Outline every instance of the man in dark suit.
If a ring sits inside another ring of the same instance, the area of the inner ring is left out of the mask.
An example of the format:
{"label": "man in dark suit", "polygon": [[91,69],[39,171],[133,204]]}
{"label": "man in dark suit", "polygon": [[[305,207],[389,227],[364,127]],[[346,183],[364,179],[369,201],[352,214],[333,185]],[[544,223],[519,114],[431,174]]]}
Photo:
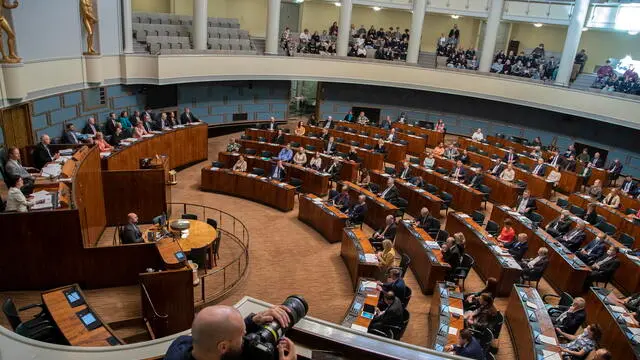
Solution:
{"label": "man in dark suit", "polygon": [[624,166],[620,163],[619,159],[615,159],[613,163],[609,166],[608,170],[607,170],[611,179],[616,180],[620,174]]}
{"label": "man in dark suit", "polygon": [[479,189],[481,185],[482,185],[484,180],[484,176],[482,172],[482,167],[480,167],[475,174],[469,178],[468,185],[475,189]]}
{"label": "man in dark suit", "polygon": [[276,165],[273,168],[270,176],[271,178],[279,181],[283,181],[286,177],[286,169],[284,168],[282,160],[278,160]]}
{"label": "man in dark suit", "polygon": [[521,261],[524,255],[528,249],[528,239],[527,234],[523,233],[517,234],[517,241],[513,241],[509,243],[504,244],[503,246],[508,249],[509,254],[511,254],[516,261]]}
{"label": "man in dark suit", "polygon": [[126,216],[128,216],[128,224],[124,228],[122,232],[122,236],[121,240],[122,244],[128,244],[139,243],[143,242],[142,233],[137,224],[138,220],[138,216],[134,213],[130,213]]}
{"label": "man in dark suit", "polygon": [[556,332],[561,331],[568,334],[575,334],[586,319],[585,300],[581,297],[575,297],[572,304],[565,312],[558,315],[554,313],[550,313],[553,325],[555,326]]}
{"label": "man in dark suit", "polygon": [[555,152],[554,150],[553,155],[549,160],[549,164],[553,167],[558,166],[562,166],[564,162],[564,158],[556,151]]}
{"label": "man in dark suit", "polygon": [[378,304],[378,308],[382,310],[386,309],[386,305],[387,305],[384,301],[384,293],[391,291],[402,301],[406,296],[407,291],[406,285],[402,277],[402,270],[397,268],[393,268],[388,271],[388,276],[385,283],[379,281],[377,282],[378,286],[377,287],[380,293]]}
{"label": "man in dark suit", "polygon": [[447,345],[444,350],[448,352],[453,352],[457,355],[466,358],[477,360],[485,360],[484,350],[478,340],[473,337],[471,330],[467,329],[461,329],[458,333],[458,339],[456,344],[451,345]]}
{"label": "man in dark suit", "polygon": [[113,135],[117,126],[116,116],[115,113],[111,112],[108,117],[106,122],[105,129],[106,135]]}
{"label": "man in dark suit", "polygon": [[278,125],[276,122],[274,117],[270,117],[270,121],[269,124],[264,125],[263,129],[274,131],[278,130]]}
{"label": "man in dark suit", "polygon": [[186,124],[200,121],[192,112],[191,114],[190,108],[186,107],[180,117],[181,124]]}
{"label": "man in dark suit", "polygon": [[504,169],[504,167],[500,160],[499,159],[495,159],[493,163],[493,166],[488,170],[491,175],[498,176],[501,174]]}
{"label": "man in dark suit", "polygon": [[367,210],[366,199],[366,195],[358,195],[358,201],[356,204],[346,211],[349,217],[348,221],[350,225],[359,223],[363,223]]}
{"label": "man in dark suit", "polygon": [[384,331],[389,326],[402,326],[403,320],[403,308],[400,300],[391,290],[385,293],[383,301],[387,306],[385,310],[381,311],[377,308],[375,315],[370,324],[368,330],[370,333],[374,330]]}
{"label": "man in dark suit", "polygon": [[333,136],[330,136],[328,141],[327,142],[323,147],[324,153],[328,154],[332,154],[335,150],[336,146],[336,144]]}
{"label": "man in dark suit", "polygon": [[350,199],[348,190],[348,186],[344,185],[343,184],[341,191],[333,200],[335,206],[339,208],[342,212],[345,212],[349,207],[350,203]]}
{"label": "man in dark suit", "polygon": [[80,141],[77,134],[76,135],[75,126],[70,123],[66,125],[66,129],[62,136],[63,140],[63,143],[68,144],[80,144]]}
{"label": "man in dark suit", "polygon": [[409,183],[414,185],[415,186],[420,188],[424,188],[425,184],[424,179],[421,177],[423,176],[414,176],[416,177],[412,177],[409,181]]}
{"label": "man in dark suit", "polygon": [[396,130],[397,129],[393,128],[389,131],[391,132],[386,136],[385,140],[391,142],[395,142],[397,139],[397,135]]}
{"label": "man in dark suit", "polygon": [[633,179],[630,175],[627,175],[624,182],[623,183],[620,188],[622,192],[623,192],[632,196],[637,194],[637,185]]}
{"label": "man in dark suit", "polygon": [[41,142],[35,147],[33,154],[33,158],[34,164],[37,169],[42,169],[46,163],[51,162],[59,158],[59,153],[52,153],[49,148],[50,142],[50,138],[47,134],[41,135]]}
{"label": "man in dark suit", "polygon": [[456,163],[456,165],[452,170],[449,176],[456,180],[462,182],[464,182],[465,177],[466,173],[465,169],[462,163],[459,159]]}
{"label": "man in dark suit", "polygon": [[576,162],[574,154],[573,156],[572,154],[564,164],[562,168],[567,171],[575,172],[577,163]]}
{"label": "man in dark suit", "polygon": [[330,129],[334,127],[335,125],[332,116],[328,116],[323,126],[323,128],[328,129]]}
{"label": "man in dark suit", "polygon": [[611,246],[607,251],[607,252],[600,256],[591,266],[592,270],[585,283],[585,289],[587,289],[591,286],[593,282],[606,280],[610,278],[620,265],[620,261],[617,259],[617,255],[618,251],[617,247]]}
{"label": "man in dark suit", "polygon": [[546,168],[546,167],[542,158],[538,158],[536,166],[533,168],[532,173],[533,174],[539,176],[545,176]]}
{"label": "man in dark suit", "polygon": [[546,230],[549,234],[555,238],[561,237],[567,233],[570,229],[572,222],[570,217],[571,213],[567,210],[563,210],[560,216],[546,226]]}
{"label": "man in dark suit", "polygon": [[342,162],[341,162],[339,157],[335,156],[337,157],[333,157],[333,160],[330,165],[329,165],[325,168],[324,172],[330,174],[331,176],[331,181],[337,182],[339,180],[340,174],[342,167]]}
{"label": "man in dark suit", "polygon": [[93,117],[89,117],[85,126],[82,131],[83,134],[91,135],[95,136],[99,131],[100,133],[100,129],[98,125],[96,125],[95,118]]}
{"label": "man in dark suit", "polygon": [[597,151],[594,155],[594,156],[590,161],[590,163],[594,166],[592,167],[601,168],[603,167],[603,161],[600,157],[600,153],[598,152]]}
{"label": "man in dark suit", "polygon": [[439,224],[438,220],[434,218],[426,207],[422,207],[420,212],[420,216],[416,219],[416,223],[419,227],[428,232],[437,228],[439,229]]}
{"label": "man in dark suit", "polygon": [[411,169],[408,161],[404,161],[402,170],[400,172],[399,178],[405,180],[410,179],[411,177]]}
{"label": "man in dark suit", "polygon": [[536,207],[534,198],[530,196],[529,190],[524,190],[523,195],[518,197],[516,205],[513,210],[521,214],[526,215],[531,213]]}
{"label": "man in dark suit", "polygon": [[322,133],[319,136],[320,139],[324,141],[328,141],[330,137],[330,136],[327,129],[322,129]]}
{"label": "man in dark suit", "polygon": [[580,259],[588,265],[594,264],[604,253],[605,255],[606,245],[605,243],[606,235],[602,232],[597,235],[595,239],[585,246],[579,250],[576,254]]}
{"label": "man in dark suit", "polygon": [[377,195],[379,196],[390,202],[394,200],[398,197],[399,197],[399,192],[395,186],[394,183],[394,179],[390,177],[387,181],[387,187],[380,193]]}
{"label": "man in dark suit", "polygon": [[540,247],[535,258],[528,259],[524,259],[521,261],[519,263],[523,270],[523,276],[527,278],[538,278],[544,271],[548,265],[549,261],[548,254],[548,249],[545,247]]}
{"label": "man in dark suit", "polygon": [[569,158],[572,156],[574,156],[575,158],[576,153],[575,148],[573,144],[570,144],[567,149],[563,154],[564,157],[568,159]]}
{"label": "man in dark suit", "polygon": [[150,115],[145,113],[144,115],[143,113],[143,125],[144,129],[148,132],[150,132],[154,130],[154,123],[151,116]]}
{"label": "man in dark suit", "polygon": [[157,120],[154,125],[154,130],[158,131],[162,131],[168,129],[169,125],[169,122],[168,122],[166,113],[162,113],[160,117]]}
{"label": "man in dark suit", "polygon": [[391,123],[390,116],[387,116],[385,119],[381,120],[380,124],[380,128],[387,130],[391,129]]}
{"label": "man in dark suit", "polygon": [[509,148],[503,159],[504,162],[507,163],[513,163],[518,162],[518,155],[513,152],[513,149]]}
{"label": "man in dark suit", "polygon": [[146,106],[144,111],[142,115],[143,120],[145,116],[145,115],[149,117],[149,120],[154,120],[155,118],[155,114],[154,114],[149,106]]}
{"label": "man in dark suit", "polygon": [[285,139],[283,131],[279,129],[270,142],[282,145],[285,143]]}
{"label": "man in dark suit", "polygon": [[565,234],[556,239],[572,252],[576,252],[586,237],[585,229],[586,223],[581,220],[577,220],[575,228],[569,231]]}
{"label": "man in dark suit", "polygon": [[396,233],[397,227],[395,221],[394,215],[388,215],[385,219],[385,227],[376,231],[371,237],[370,240],[373,246],[377,248],[382,248],[381,244],[383,240],[387,239],[393,241],[394,241]]}

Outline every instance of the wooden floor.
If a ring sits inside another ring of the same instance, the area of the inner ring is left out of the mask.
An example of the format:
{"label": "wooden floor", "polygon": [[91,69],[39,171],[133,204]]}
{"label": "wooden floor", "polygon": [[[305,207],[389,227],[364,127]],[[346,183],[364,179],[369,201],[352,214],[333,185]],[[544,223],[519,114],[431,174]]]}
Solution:
{"label": "wooden floor", "polygon": [[[244,222],[250,234],[250,264],[247,277],[234,291],[220,302],[224,304],[233,304],[246,295],[273,303],[279,303],[291,294],[302,294],[309,303],[309,315],[335,323],[341,322],[353,296],[348,272],[340,256],[340,243],[330,244],[317,232],[297,219],[297,197],[295,210],[285,213],[250,201],[229,196],[199,191],[201,167],[217,158],[217,153],[225,148],[228,138],[240,136],[236,134],[209,139],[209,161],[195,165],[178,173],[178,184],[172,188],[172,201],[201,204],[220,209],[232,214]],[[89,301],[107,323],[140,315],[140,294],[137,286],[116,288],[91,290],[85,290]],[[412,271],[405,275],[405,281],[414,291],[408,309],[411,314],[411,319],[402,341],[421,346],[427,346],[428,312],[431,297],[422,295]],[[0,292],[0,301],[12,296],[19,307],[40,301],[39,292]],[[515,359],[511,338],[505,325],[499,338],[500,348],[497,358],[501,360]],[[466,281],[466,291],[479,291],[484,284],[473,270]],[[222,263],[233,257],[234,250],[223,240],[220,251]],[[109,245],[113,235],[112,228],[103,235],[100,245]],[[555,293],[544,279],[539,286],[540,293]],[[495,303],[498,309],[504,313],[508,298],[498,298]],[[488,219],[492,206],[489,202],[486,213]],[[1,317],[0,324],[7,327],[6,319]],[[365,227],[365,231],[372,232],[370,228]]]}

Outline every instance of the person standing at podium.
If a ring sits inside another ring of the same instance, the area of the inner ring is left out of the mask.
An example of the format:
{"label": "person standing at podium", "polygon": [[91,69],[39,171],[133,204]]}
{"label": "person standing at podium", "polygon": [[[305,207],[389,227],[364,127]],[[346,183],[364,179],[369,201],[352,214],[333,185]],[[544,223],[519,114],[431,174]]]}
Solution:
{"label": "person standing at podium", "polygon": [[141,229],[137,226],[138,220],[138,215],[134,213],[130,213],[127,215],[128,219],[128,224],[124,228],[122,232],[122,238],[121,240],[122,244],[130,244],[139,243],[143,242]]}

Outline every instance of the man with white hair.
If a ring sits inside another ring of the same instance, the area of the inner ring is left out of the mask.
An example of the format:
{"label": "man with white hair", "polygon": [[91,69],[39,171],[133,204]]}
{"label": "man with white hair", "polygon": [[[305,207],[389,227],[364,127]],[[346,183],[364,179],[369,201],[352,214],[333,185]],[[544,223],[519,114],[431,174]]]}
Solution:
{"label": "man with white hair", "polygon": [[333,127],[333,121],[332,116],[328,116],[324,126],[325,129],[329,129]]}
{"label": "man with white hair", "polygon": [[82,134],[91,135],[95,136],[100,130],[98,125],[96,125],[96,122],[94,117],[89,117],[85,126],[82,131]]}
{"label": "man with white hair", "polygon": [[[170,346],[165,356],[164,360],[207,360],[242,359],[243,336],[248,332],[254,332],[259,329],[261,325],[267,324],[275,320],[285,329],[289,326],[290,320],[287,307],[280,305],[256,314],[251,314],[243,319],[239,311],[233,307],[221,305],[215,305],[203,309],[196,315],[192,324],[191,336],[185,335],[178,337]],[[296,360],[296,349],[294,343],[289,338],[281,338],[278,347],[278,360]]]}
{"label": "man with white hair", "polygon": [[59,153],[53,153],[49,147],[51,142],[50,138],[47,134],[43,134],[40,139],[41,139],[40,143],[36,147],[33,153],[33,157],[34,165],[37,169],[43,169],[44,165],[55,160],[59,158]]}

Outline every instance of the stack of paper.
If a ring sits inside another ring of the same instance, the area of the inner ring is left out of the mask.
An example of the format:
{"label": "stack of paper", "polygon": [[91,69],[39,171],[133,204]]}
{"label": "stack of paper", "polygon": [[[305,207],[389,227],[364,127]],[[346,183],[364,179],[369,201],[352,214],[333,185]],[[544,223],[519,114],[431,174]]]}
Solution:
{"label": "stack of paper", "polygon": [[449,306],[449,312],[454,314],[458,314],[458,315],[462,316],[464,312],[463,313],[463,309],[458,308]]}
{"label": "stack of paper", "polygon": [[43,209],[48,208],[52,208],[53,206],[51,193],[50,193],[46,191],[42,190],[37,192],[32,193],[34,205],[32,207],[33,210]]}
{"label": "stack of paper", "polygon": [[123,140],[121,141],[123,141],[132,143],[138,141],[138,139],[136,138],[127,138]]}
{"label": "stack of paper", "polygon": [[439,244],[435,241],[426,241],[427,246],[432,249],[438,249],[440,248]]}
{"label": "stack of paper", "polygon": [[100,152],[100,156],[103,157],[107,157],[111,155],[111,152]]}
{"label": "stack of paper", "polygon": [[557,341],[556,338],[547,336],[540,334],[538,337],[539,340],[544,343],[552,345],[557,345]]}
{"label": "stack of paper", "polygon": [[141,136],[144,138],[150,138],[154,136],[154,134],[146,134]]}
{"label": "stack of paper", "polygon": [[62,149],[64,150],[60,150],[59,153],[62,156],[71,156],[73,153],[73,149]]}
{"label": "stack of paper", "polygon": [[611,308],[611,310],[618,313],[625,313],[627,312],[625,308],[619,306],[613,305],[609,307]]}
{"label": "stack of paper", "polygon": [[543,354],[543,358],[546,360],[561,360],[560,354],[556,352],[542,349]]}
{"label": "stack of paper", "polygon": [[363,281],[362,284],[364,288],[375,289],[377,287],[377,283],[374,281]]}
{"label": "stack of paper", "polygon": [[529,301],[526,301],[526,305],[529,307],[533,309],[537,309],[538,308],[537,305]]}
{"label": "stack of paper", "polygon": [[62,166],[59,164],[55,163],[53,164],[48,164],[44,167],[43,167],[41,171],[41,175],[44,177],[59,177],[61,173]]}
{"label": "stack of paper", "polygon": [[377,263],[378,261],[378,260],[375,254],[371,254],[367,253],[366,255],[365,253],[365,258],[366,262],[373,263]]}

